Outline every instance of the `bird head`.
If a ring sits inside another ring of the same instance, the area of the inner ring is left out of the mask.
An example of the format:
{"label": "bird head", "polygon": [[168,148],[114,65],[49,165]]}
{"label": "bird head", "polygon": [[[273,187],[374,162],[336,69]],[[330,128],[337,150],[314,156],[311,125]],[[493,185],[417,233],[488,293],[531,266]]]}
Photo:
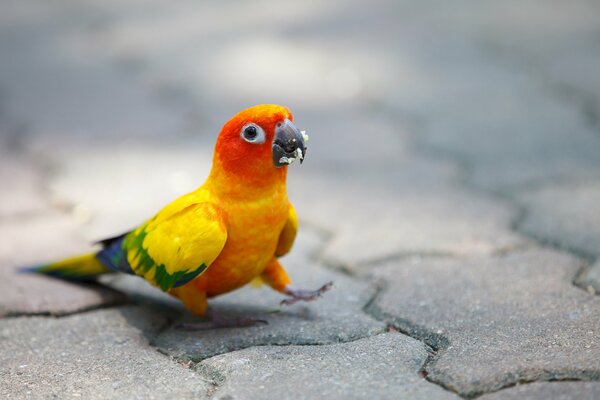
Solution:
{"label": "bird head", "polygon": [[279,105],[258,105],[239,112],[224,125],[216,142],[213,164],[213,169],[218,168],[232,178],[241,178],[247,182],[268,183],[270,179],[285,178],[286,167],[298,159],[302,164],[306,151],[306,143],[308,136],[293,124],[293,116],[287,108]]}

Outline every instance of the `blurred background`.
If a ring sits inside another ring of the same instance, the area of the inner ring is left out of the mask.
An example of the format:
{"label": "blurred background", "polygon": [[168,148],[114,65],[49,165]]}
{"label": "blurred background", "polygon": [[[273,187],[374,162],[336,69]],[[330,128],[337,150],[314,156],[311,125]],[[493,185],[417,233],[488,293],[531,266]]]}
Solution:
{"label": "blurred background", "polygon": [[[165,203],[201,184],[209,171],[214,141],[223,123],[237,111],[258,103],[280,103],[291,108],[298,126],[311,136],[306,163],[290,167],[289,192],[303,222],[331,236],[322,258],[345,269],[403,254],[489,254],[523,244],[523,239],[514,229],[525,230],[523,207],[548,207],[550,215],[562,216],[555,221],[542,214],[544,224],[531,227],[532,235],[560,241],[552,232],[600,218],[600,3],[594,0],[458,1],[236,1],[221,2],[132,0],[35,0],[0,2],[0,216],[4,222],[4,256],[16,263],[37,261],[81,251],[89,241],[120,233],[143,221]],[[595,234],[565,240],[582,251],[593,252],[598,241]]]}

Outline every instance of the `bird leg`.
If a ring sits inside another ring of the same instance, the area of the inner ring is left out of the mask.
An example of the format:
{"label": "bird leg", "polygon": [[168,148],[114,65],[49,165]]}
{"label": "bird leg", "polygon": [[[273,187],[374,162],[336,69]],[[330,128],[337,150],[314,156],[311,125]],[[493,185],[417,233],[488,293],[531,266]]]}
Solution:
{"label": "bird leg", "polygon": [[324,293],[333,287],[333,282],[328,283],[316,290],[312,290],[300,289],[293,286],[291,280],[284,269],[275,257],[270,260],[270,261],[261,275],[262,280],[275,290],[291,297],[280,302],[281,305],[291,305],[299,301],[310,301],[315,300],[321,296]]}
{"label": "bird leg", "polygon": [[203,320],[197,322],[181,323],[175,326],[178,329],[194,331],[199,330],[205,330],[223,328],[233,328],[253,326],[259,324],[267,324],[266,320],[247,317],[227,317],[213,311],[208,305],[207,296],[205,292],[192,285],[185,285],[177,288],[171,289],[170,294],[180,299],[189,311],[199,317],[203,317]]}

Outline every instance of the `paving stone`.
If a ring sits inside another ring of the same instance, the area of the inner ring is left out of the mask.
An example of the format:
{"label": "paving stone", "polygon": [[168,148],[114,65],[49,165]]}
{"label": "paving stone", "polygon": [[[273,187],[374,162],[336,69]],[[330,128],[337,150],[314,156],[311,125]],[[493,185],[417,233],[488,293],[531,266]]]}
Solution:
{"label": "paving stone", "polygon": [[[518,70],[512,71],[492,64],[476,68],[487,72],[488,79],[478,79],[461,89],[449,88],[459,91],[455,96],[462,95],[466,100],[444,109],[444,104],[439,104],[440,110],[427,110],[427,115],[432,115],[419,139],[426,147],[452,154],[467,165],[470,172],[468,182],[477,187],[500,192],[510,192],[533,183],[555,179],[563,180],[598,177],[600,170],[600,159],[597,155],[600,147],[600,138],[582,116],[581,110],[569,103],[555,98],[552,90],[540,88],[528,81],[526,73]],[[473,80],[462,70],[457,73],[457,80]],[[485,108],[480,112],[475,112],[478,106]]]}
{"label": "paving stone", "polygon": [[89,251],[92,247],[85,242],[77,232],[77,224],[65,216],[57,213],[47,213],[33,219],[13,219],[0,223],[0,290],[3,294],[0,298],[0,315],[31,314],[47,314],[60,315],[112,304],[121,303],[126,300],[123,295],[113,290],[90,284],[86,285],[69,283],[56,279],[17,272],[19,267],[29,266]]}
{"label": "paving stone", "polygon": [[6,95],[3,102],[5,112],[17,119],[25,122],[28,130],[35,135],[53,136],[65,134],[87,136],[133,136],[142,137],[182,131],[182,120],[168,110],[168,104],[161,104],[152,94],[152,89],[127,75],[109,62],[98,49],[99,43],[94,41],[92,35],[94,27],[102,24],[103,15],[93,13],[88,9],[65,3],[56,3],[51,6],[39,1],[27,4],[11,4],[4,7],[0,45],[5,53],[11,55],[0,59],[0,86]]}
{"label": "paving stone", "polygon": [[600,395],[600,383],[596,382],[535,382],[533,383],[520,385],[482,396],[477,399],[484,400],[507,400],[511,399],[526,400],[550,399],[557,400],[568,400],[576,398],[584,400],[590,400],[597,399]]}
{"label": "paving stone", "polygon": [[[290,109],[294,113],[296,125],[309,134],[308,151],[305,161],[297,174],[303,174],[307,171],[340,175],[349,175],[364,174],[375,169],[385,177],[393,173],[408,173],[404,167],[410,162],[424,163],[425,159],[417,157],[411,147],[412,137],[408,125],[391,118],[384,112],[345,105],[321,109],[303,104],[299,104]],[[456,173],[448,163],[444,164],[445,169],[442,170],[440,160],[428,159],[429,163],[433,164],[441,178],[453,177]],[[418,166],[416,171],[421,172]],[[386,176],[385,169],[389,170]],[[371,179],[377,181],[384,179]]]}
{"label": "paving stone", "polygon": [[[345,5],[342,19],[338,8],[333,13],[311,3],[299,7],[293,18],[280,13],[256,16],[257,20],[268,19],[271,23],[254,23],[252,32],[242,40],[225,32],[215,21],[225,14],[231,18],[225,5],[199,9],[194,2],[183,2],[175,6],[157,6],[150,14],[144,5],[106,2],[101,5],[85,4],[110,16],[92,38],[100,39],[77,49],[83,54],[112,54],[143,59],[143,74],[150,82],[165,81],[192,94],[203,113],[202,120],[217,129],[230,112],[223,113],[222,109],[235,109],[267,97],[281,99],[281,87],[286,87],[286,101],[295,107],[317,109],[324,106],[332,116],[331,96],[323,79],[340,68],[340,60],[349,59],[360,67],[355,75],[366,93],[365,102],[384,97],[395,112],[415,114],[425,122],[419,137],[424,144],[456,154],[473,167],[470,182],[489,189],[502,190],[544,179],[598,176],[600,162],[596,156],[600,138],[587,125],[579,108],[554,97],[553,91],[538,83],[525,68],[507,63],[501,55],[482,45],[480,35],[494,44],[497,36],[522,39],[533,33],[532,43],[545,36],[544,43],[572,44],[575,40],[556,41],[556,35],[544,34],[555,26],[533,26],[516,14],[517,4],[465,7],[389,2],[382,2],[368,11],[359,4]],[[264,54],[275,62],[243,68],[224,68],[241,54]],[[561,7],[546,7],[542,2],[530,2],[531,13],[556,19]],[[569,15],[583,16],[587,26],[594,26],[583,2],[569,8]],[[277,66],[277,62],[289,59],[290,52],[304,67]],[[189,52],[189,41],[208,35],[219,38],[213,41],[196,40],[197,51]],[[360,46],[369,48],[371,64],[365,67],[360,56]],[[362,22],[348,29],[349,24],[335,21],[355,18],[358,13]],[[515,19],[519,19],[518,30],[510,29]],[[594,38],[593,34],[582,28],[579,33]],[[323,33],[315,38],[310,33],[316,30]],[[323,42],[336,50],[323,49]],[[269,75],[268,85],[261,74]],[[350,37],[354,46],[346,46]],[[208,60],[202,54],[212,54]],[[259,91],[255,82],[261,82]],[[230,107],[216,106],[223,103]]]}
{"label": "paving stone", "polygon": [[[296,284],[303,287],[316,288],[329,281],[334,281],[335,287],[316,301],[308,303],[298,303],[290,307],[278,306],[283,296],[266,287],[259,289],[247,287],[210,301],[210,306],[214,312],[227,317],[248,317],[267,320],[269,325],[261,324],[246,328],[231,328],[197,331],[187,331],[176,328],[171,328],[160,334],[153,343],[164,352],[180,359],[198,361],[214,355],[253,346],[300,344],[325,344],[349,341],[382,332],[385,324],[375,320],[362,311],[375,293],[375,288],[366,282],[361,282],[347,276],[324,269],[311,260],[311,256],[321,243],[324,238],[302,227],[297,242],[291,254],[281,260]],[[187,315],[182,320],[188,322],[197,321],[194,317]]]}
{"label": "paving stone", "polygon": [[414,145],[413,132],[408,121],[392,118],[386,113],[380,110],[364,109],[350,106],[321,110],[301,104],[292,110],[296,116],[297,125],[306,131],[310,135],[307,157],[301,166],[295,165],[290,169],[288,182],[292,193],[297,181],[306,185],[301,190],[311,191],[310,184],[315,180],[329,183],[328,193],[340,186],[350,186],[359,187],[365,190],[376,189],[392,189],[402,193],[408,191],[446,187],[454,184],[462,178],[459,166],[455,163],[437,157],[421,154]]}
{"label": "paving stone", "polygon": [[[393,112],[411,115],[419,121],[417,139],[426,148],[445,155],[453,155],[469,167],[468,182],[480,188],[502,192],[550,179],[575,179],[583,177],[598,177],[600,170],[600,138],[595,127],[590,125],[585,107],[568,95],[564,96],[552,86],[544,83],[538,70],[533,67],[528,56],[543,43],[561,42],[555,58],[569,64],[582,63],[586,68],[573,69],[571,75],[594,70],[595,63],[564,55],[573,44],[579,42],[578,31],[592,44],[596,35],[594,29],[578,28],[578,18],[568,19],[558,10],[565,8],[586,10],[586,2],[578,2],[577,6],[548,7],[544,2],[535,2],[530,14],[511,1],[508,6],[489,3],[458,8],[456,3],[431,7],[430,3],[415,4],[408,2],[397,6],[394,14],[395,24],[385,29],[371,29],[368,25],[363,27],[370,42],[377,43],[370,51],[371,57],[382,60],[389,72],[379,92]],[[549,13],[573,26],[563,31],[543,19]],[[530,45],[523,45],[523,57],[506,56],[522,39]],[[529,40],[520,34],[519,27],[535,35]],[[579,53],[597,53],[594,44]],[[590,81],[590,74],[582,73],[580,81]],[[526,15],[540,17],[535,25]],[[545,30],[553,30],[554,34],[543,38]],[[593,14],[596,8],[587,4],[588,13]],[[495,45],[505,35],[505,46]],[[584,17],[584,21],[592,21],[594,17]],[[519,29],[512,29],[516,19]],[[414,37],[422,38],[416,44]]]}
{"label": "paving stone", "polygon": [[45,210],[47,203],[43,191],[41,172],[39,166],[34,164],[33,160],[24,154],[28,136],[21,122],[6,114],[3,108],[3,93],[0,87],[0,210],[0,220],[9,217],[13,218],[19,215],[35,213]]}
{"label": "paving stone", "polygon": [[521,245],[528,241],[511,231],[510,225],[515,212],[510,206],[491,198],[455,189],[449,185],[437,185],[429,186],[417,183],[420,175],[408,176],[405,182],[396,180],[393,187],[385,188],[363,187],[354,183],[352,178],[332,180],[312,175],[305,182],[301,190],[294,190],[291,196],[301,217],[333,233],[322,255],[327,261],[351,270],[356,270],[372,261],[399,255],[428,254],[487,254]]}
{"label": "paving stone", "polygon": [[[310,23],[311,19],[319,15],[329,15],[335,7],[333,2],[325,7],[320,3],[312,1],[292,6],[284,11],[273,6],[266,13],[256,13],[254,8],[247,5],[238,5],[236,13],[232,13],[230,8],[223,4],[199,7],[190,0],[166,7],[156,2],[153,14],[133,3],[125,16],[113,18],[112,24],[101,32],[101,37],[110,44],[114,52],[123,57],[136,57],[143,60],[144,67],[142,73],[150,79],[182,85],[200,101],[210,108],[221,102],[232,104],[259,104],[270,98],[274,103],[286,99],[288,103],[308,102],[323,105],[339,99],[332,92],[336,85],[330,77],[336,70],[349,65],[324,49],[287,39],[291,27]],[[236,35],[216,22],[226,17],[234,25],[246,30],[244,36]],[[248,56],[257,61],[242,68],[236,68],[237,60]],[[99,7],[114,13],[116,8],[114,3],[108,2]],[[195,42],[195,52],[189,52],[189,41]],[[253,21],[250,25],[245,15],[253,14]],[[89,2],[90,7],[99,8],[98,3]],[[202,39],[210,35],[214,40],[208,41]],[[295,63],[286,62],[294,57]],[[177,63],[167,62],[177,58]],[[265,64],[257,60],[268,60]]]}
{"label": "paving stone", "polygon": [[112,274],[100,277],[99,281],[104,285],[126,295],[130,302],[149,308],[173,321],[181,318],[185,312],[185,308],[181,302],[176,298],[165,293],[139,277],[125,274]]}
{"label": "paving stone", "polygon": [[[526,4],[519,2],[519,8],[515,7],[515,1],[493,4],[494,14],[489,18],[480,22],[482,34],[501,51],[502,55],[516,63],[527,63],[530,70],[556,89],[558,96],[580,105],[584,114],[588,114],[589,122],[597,127],[598,103],[600,96],[600,81],[590,78],[600,67],[600,53],[597,40],[597,36],[600,31],[600,8],[598,2],[588,1],[579,1],[568,3],[556,3],[550,8],[544,1],[531,1]],[[522,18],[526,15],[536,15],[536,24],[529,18]]]}
{"label": "paving stone", "polygon": [[587,268],[587,269],[583,271],[582,276],[578,278],[577,283],[583,288],[591,292],[600,293],[600,261],[597,262]]}
{"label": "paving stone", "polygon": [[422,343],[398,333],[387,333],[348,343],[320,346],[255,347],[214,357],[202,362],[196,367],[205,374],[213,377],[219,386],[215,396],[220,399],[312,399],[319,398],[368,399],[396,399],[400,398],[421,399],[458,399],[456,395],[426,381],[417,374],[427,357],[427,352]]}
{"label": "paving stone", "polygon": [[[212,158],[212,149],[199,144],[193,137],[181,141],[116,139],[116,141],[108,144],[104,141],[74,140],[70,143],[57,146],[48,145],[43,148],[51,149],[49,157],[55,165],[54,173],[48,177],[46,185],[50,194],[55,201],[69,205],[74,217],[82,221],[81,232],[90,241],[114,236],[129,230],[150,218],[165,205],[181,195],[194,189],[202,184],[209,172]],[[110,154],[111,163],[107,163],[107,154]]]}
{"label": "paving stone", "polygon": [[172,361],[149,346],[148,341],[167,323],[164,318],[141,308],[130,306],[116,309],[96,311],[57,319],[40,317],[26,318],[15,318],[0,320],[0,397],[15,399],[67,398],[106,399],[139,398],[155,399],[176,398],[206,398],[211,386],[207,381],[189,369]]}
{"label": "paving stone", "polygon": [[592,255],[600,255],[600,214],[597,209],[600,202],[600,181],[588,181],[551,185],[547,185],[519,196],[519,200],[525,206],[527,211],[524,220],[518,225],[518,229],[528,235],[566,247]]}
{"label": "paving stone", "polygon": [[370,310],[374,315],[388,320],[409,334],[422,338],[432,346],[441,348],[437,358],[426,367],[428,378],[465,396],[471,396],[499,389],[521,381],[575,379],[598,379],[600,375],[600,299],[574,286],[571,282],[581,266],[577,259],[555,251],[532,249],[495,258],[480,257],[465,259],[428,258],[391,262],[374,272],[385,284],[386,288],[374,301]]}
{"label": "paving stone", "polygon": [[[213,135],[232,111],[263,100],[288,103],[314,136],[305,167],[291,170],[290,191],[302,220],[331,232],[327,247],[311,246],[327,262],[354,267],[397,255],[448,254],[461,256],[505,251],[532,244],[510,230],[515,210],[501,201],[458,189],[457,166],[439,159],[458,159],[469,172],[467,182],[481,188],[513,193],[535,181],[598,178],[600,167],[596,119],[598,83],[591,78],[597,69],[597,4],[586,0],[550,5],[541,0],[477,4],[465,1],[446,3],[380,1],[365,9],[362,3],[302,2],[290,8],[266,7],[258,14],[254,5],[236,5],[237,15],[227,3],[200,6],[192,0],[169,4],[116,0],[101,2],[7,2],[0,16],[0,89],[2,110],[24,120],[36,139],[26,144],[36,157],[50,155],[58,172],[49,182],[52,196],[84,224],[76,230],[93,239],[116,233],[140,222],[202,174],[195,164],[175,164],[181,159],[210,158],[185,142],[190,151],[153,144],[144,149],[126,138],[170,135],[192,127],[200,149],[211,149]],[[502,258],[402,263],[405,268],[389,268],[390,290],[373,306],[405,329],[445,348],[428,370],[429,377],[471,394],[528,379],[598,378],[597,299],[570,285],[579,267],[563,255],[532,251]],[[318,267],[314,262],[292,256],[285,259],[298,282],[312,287],[334,278],[339,287],[318,302],[268,313],[282,296],[267,291],[246,290],[215,300],[215,307],[226,314],[266,316],[271,326],[209,332],[168,332],[157,340],[178,356],[200,359],[212,354],[258,344],[333,343],[379,332],[380,327],[360,311],[374,292],[363,283]],[[527,234],[597,255],[594,215],[596,193],[577,187],[574,201],[561,191],[557,194],[534,190],[528,218],[521,227]],[[0,258],[6,266],[59,257],[87,247],[80,234],[59,234],[47,224],[22,220],[23,226],[0,227]],[[178,304],[132,278],[119,278],[110,284],[128,291],[133,301],[149,305],[171,320],[182,313]],[[298,386],[287,356],[320,363],[320,354],[336,345],[307,348],[254,348],[240,352],[259,359],[265,355],[291,373],[281,377]],[[237,365],[233,353],[215,370],[227,378],[220,393],[245,395],[233,382],[246,382],[255,363]],[[8,214],[35,210],[36,183],[11,189],[17,200],[0,207]],[[545,394],[576,383],[532,384],[500,391],[495,396],[530,390]],[[391,119],[415,122],[406,133],[391,123],[371,120],[371,109],[384,109]],[[311,391],[327,373],[326,362],[302,390]],[[73,147],[75,137],[103,137],[106,143],[91,140]],[[584,276],[591,282],[598,267],[592,266]],[[351,381],[370,376],[366,366]],[[132,148],[147,156],[131,161]],[[247,393],[262,397],[261,389],[251,386]],[[440,389],[419,380],[414,387]],[[416,378],[417,362],[413,361],[409,375]],[[341,365],[336,355],[330,355],[330,365]],[[122,368],[117,379],[133,375]],[[23,182],[34,182],[24,168]],[[100,386],[94,394],[114,393]],[[238,60],[259,60],[240,67]],[[429,159],[418,153],[432,149]],[[338,367],[345,374],[353,365]],[[106,64],[118,58],[120,66]],[[411,146],[413,138],[423,147]]]}
{"label": "paving stone", "polygon": [[43,214],[29,218],[21,218],[8,220],[0,222],[0,258],[12,262],[16,265],[32,265],[82,253],[94,249],[88,241],[84,239],[79,231],[80,225],[68,216],[56,211],[48,210]]}
{"label": "paving stone", "polygon": [[99,307],[123,303],[128,299],[123,294],[111,289],[95,284],[82,284],[70,283],[55,279],[16,272],[13,265],[0,261],[0,289],[2,293],[0,300],[0,317],[10,315],[46,314],[57,315],[69,314]]}
{"label": "paving stone", "polygon": [[32,162],[21,157],[2,154],[0,161],[0,220],[9,217],[13,218],[18,215],[33,214],[45,211],[48,207],[47,201],[44,195],[42,181],[39,170],[34,166]]}

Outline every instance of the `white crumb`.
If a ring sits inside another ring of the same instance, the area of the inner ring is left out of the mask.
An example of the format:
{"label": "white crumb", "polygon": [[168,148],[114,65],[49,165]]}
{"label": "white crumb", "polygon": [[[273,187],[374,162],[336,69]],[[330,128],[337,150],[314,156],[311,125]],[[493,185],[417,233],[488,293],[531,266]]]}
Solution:
{"label": "white crumb", "polygon": [[284,156],[280,158],[279,162],[283,164],[284,163],[288,164],[289,165],[293,163],[296,159],[295,157],[288,157]]}
{"label": "white crumb", "polygon": [[303,130],[302,132],[301,130],[301,133],[305,143],[309,141],[309,136],[305,133],[307,132]]}

